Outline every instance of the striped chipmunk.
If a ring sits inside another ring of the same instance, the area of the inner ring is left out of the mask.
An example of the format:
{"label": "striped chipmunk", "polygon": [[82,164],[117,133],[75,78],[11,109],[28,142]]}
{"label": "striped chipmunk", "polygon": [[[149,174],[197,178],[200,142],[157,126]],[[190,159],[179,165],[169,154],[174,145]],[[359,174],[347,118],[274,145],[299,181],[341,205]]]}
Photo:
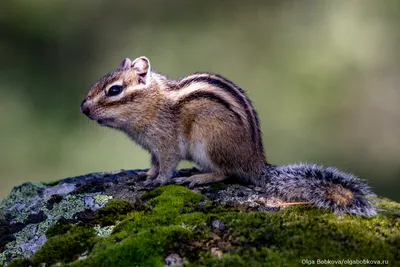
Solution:
{"label": "striped chipmunk", "polygon": [[[335,213],[345,213],[369,217],[376,214],[376,209],[366,197],[374,194],[366,182],[351,174],[345,173],[333,167],[324,168],[318,165],[306,164],[296,164],[284,166],[278,166],[267,163],[264,151],[258,114],[244,91],[233,83],[220,75],[209,73],[194,73],[175,81],[151,70],[150,61],[145,57],[140,57],[132,61],[128,58],[123,60],[118,69],[106,75],[94,84],[81,105],[81,112],[99,124],[122,131],[151,154],[151,167],[144,175],[146,179],[146,185],[158,186],[171,183],[197,185],[221,181],[229,177],[263,188],[267,195],[276,197],[287,202],[306,202],[318,207],[331,210]],[[173,178],[174,171],[181,160],[193,161],[200,168],[201,173],[186,177]]]}

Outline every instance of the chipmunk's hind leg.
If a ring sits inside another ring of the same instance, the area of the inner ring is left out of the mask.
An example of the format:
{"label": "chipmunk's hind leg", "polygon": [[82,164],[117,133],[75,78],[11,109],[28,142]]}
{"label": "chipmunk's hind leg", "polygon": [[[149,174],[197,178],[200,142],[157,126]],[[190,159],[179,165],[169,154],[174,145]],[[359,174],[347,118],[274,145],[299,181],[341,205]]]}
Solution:
{"label": "chipmunk's hind leg", "polygon": [[192,188],[198,185],[200,185],[217,182],[222,181],[226,179],[226,175],[219,173],[205,173],[203,174],[199,174],[193,175],[189,177],[183,177],[175,178],[174,181],[177,184],[185,184],[189,183],[189,188]]}

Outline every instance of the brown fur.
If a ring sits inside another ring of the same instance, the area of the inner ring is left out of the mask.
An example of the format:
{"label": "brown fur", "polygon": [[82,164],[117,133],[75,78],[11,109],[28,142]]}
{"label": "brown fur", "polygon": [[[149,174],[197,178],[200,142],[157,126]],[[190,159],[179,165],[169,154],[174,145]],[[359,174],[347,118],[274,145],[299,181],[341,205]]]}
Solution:
{"label": "brown fur", "polygon": [[345,206],[349,204],[352,199],[353,199],[354,195],[351,191],[338,184],[332,184],[327,188],[327,192],[325,195],[326,199],[330,199],[331,200],[338,205]]}
{"label": "brown fur", "polygon": [[242,106],[243,110],[246,114],[246,118],[250,124],[250,128],[252,132],[252,138],[255,143],[259,146],[259,149],[263,150],[262,140],[258,116],[250,100],[246,95],[243,90],[236,85],[232,82],[226,79],[220,75],[209,73],[195,73],[181,79],[178,84],[177,89],[183,88],[193,83],[204,81],[215,87],[222,89],[227,93],[233,97],[235,102],[239,103]]}

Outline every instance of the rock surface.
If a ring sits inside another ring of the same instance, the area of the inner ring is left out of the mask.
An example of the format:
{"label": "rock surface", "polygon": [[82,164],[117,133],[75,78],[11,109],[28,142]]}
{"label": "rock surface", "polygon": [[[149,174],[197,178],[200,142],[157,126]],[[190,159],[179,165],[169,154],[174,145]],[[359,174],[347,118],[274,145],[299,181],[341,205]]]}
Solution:
{"label": "rock surface", "polygon": [[[218,183],[205,186],[199,186],[192,190],[176,185],[161,187],[154,190],[146,187],[138,174],[141,170],[123,170],[118,172],[96,173],[68,178],[53,183],[39,184],[28,183],[15,187],[8,197],[0,203],[0,265],[17,266],[39,266],[44,263],[48,266],[180,266],[184,265],[197,266],[246,266],[319,264],[324,260],[346,260],[354,264],[375,260],[388,261],[389,265],[400,265],[400,204],[381,198],[372,199],[379,208],[379,215],[368,219],[345,215],[337,215],[308,206],[281,208],[278,199],[268,198],[261,188],[231,183]],[[196,168],[177,171],[177,176],[185,177],[197,172]]]}

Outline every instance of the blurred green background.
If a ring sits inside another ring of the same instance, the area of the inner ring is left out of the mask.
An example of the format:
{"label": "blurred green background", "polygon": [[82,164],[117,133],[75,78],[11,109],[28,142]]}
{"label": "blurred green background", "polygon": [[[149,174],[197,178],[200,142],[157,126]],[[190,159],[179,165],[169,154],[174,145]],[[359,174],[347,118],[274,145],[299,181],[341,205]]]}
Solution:
{"label": "blurred green background", "polygon": [[14,186],[26,181],[49,181],[91,172],[149,167],[149,156],[122,133],[98,126],[80,113],[79,107],[91,84],[107,72],[114,70],[125,57],[133,58],[144,55],[150,58],[153,68],[173,78],[178,78],[196,71],[209,71],[219,73],[229,78],[247,91],[260,114],[267,157],[271,163],[315,162],[338,167],[367,179],[378,194],[399,200],[400,178],[400,0],[272,1],[196,1],[174,0],[120,1],[14,0],[0,2],[0,150],[0,198],[4,197]]}

